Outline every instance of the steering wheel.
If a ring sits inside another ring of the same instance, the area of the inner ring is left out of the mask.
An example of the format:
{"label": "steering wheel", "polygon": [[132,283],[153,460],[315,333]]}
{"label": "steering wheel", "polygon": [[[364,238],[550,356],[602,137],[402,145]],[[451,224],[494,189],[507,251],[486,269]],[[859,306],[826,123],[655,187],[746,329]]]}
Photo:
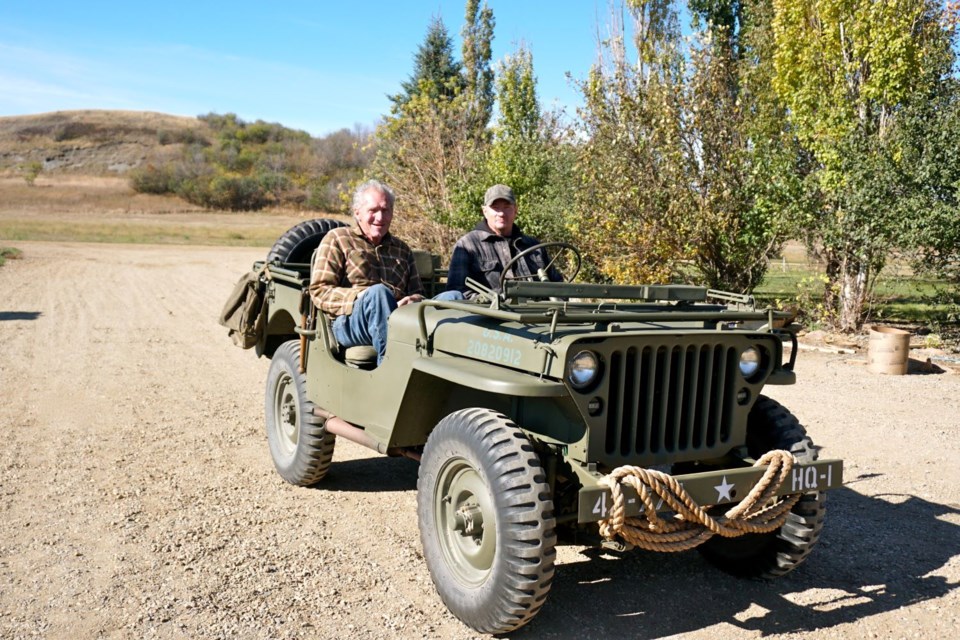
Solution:
{"label": "steering wheel", "polygon": [[544,279],[550,269],[557,261],[560,256],[570,253],[575,260],[573,263],[567,262],[565,268],[574,265],[572,269],[566,268],[564,272],[559,272],[565,282],[572,282],[579,272],[582,260],[580,252],[574,245],[564,242],[548,242],[537,244],[521,251],[505,264],[500,277],[499,288],[502,292],[505,281],[536,280],[540,279],[540,274],[534,274],[519,276],[506,276],[512,267],[527,256],[541,250],[552,248],[559,249],[542,270]]}

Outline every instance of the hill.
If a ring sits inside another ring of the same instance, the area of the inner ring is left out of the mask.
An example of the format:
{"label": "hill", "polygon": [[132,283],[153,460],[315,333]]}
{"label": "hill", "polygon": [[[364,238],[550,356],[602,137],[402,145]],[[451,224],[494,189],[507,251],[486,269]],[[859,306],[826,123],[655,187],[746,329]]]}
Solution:
{"label": "hill", "polygon": [[96,110],[53,112],[33,115],[0,117],[0,175],[18,173],[21,166],[36,161],[42,162],[44,173],[77,173],[97,175],[120,175],[148,160],[161,160],[178,156],[183,143],[209,138],[213,135],[208,124],[200,119],[149,112]]}

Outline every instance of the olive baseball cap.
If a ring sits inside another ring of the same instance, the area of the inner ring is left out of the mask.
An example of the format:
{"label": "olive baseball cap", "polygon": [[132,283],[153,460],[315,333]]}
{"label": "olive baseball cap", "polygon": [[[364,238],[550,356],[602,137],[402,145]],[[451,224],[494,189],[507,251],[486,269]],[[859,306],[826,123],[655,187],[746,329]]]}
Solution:
{"label": "olive baseball cap", "polygon": [[497,184],[487,189],[484,198],[484,205],[489,206],[495,201],[499,199],[506,200],[512,204],[516,204],[516,199],[513,190],[508,186],[501,184]]}

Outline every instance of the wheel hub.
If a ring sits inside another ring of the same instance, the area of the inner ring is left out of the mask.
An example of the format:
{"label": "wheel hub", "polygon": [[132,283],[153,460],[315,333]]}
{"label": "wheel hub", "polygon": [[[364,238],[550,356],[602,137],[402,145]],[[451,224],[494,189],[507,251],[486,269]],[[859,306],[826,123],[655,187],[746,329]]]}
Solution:
{"label": "wheel hub", "polygon": [[454,529],[464,536],[477,536],[482,534],[483,520],[483,513],[479,505],[473,504],[463,504],[454,514]]}
{"label": "wheel hub", "polygon": [[[475,467],[462,457],[454,457],[445,464],[440,471],[434,495],[436,516],[440,531],[439,542],[449,567],[462,584],[476,587],[485,581],[494,563],[497,544],[496,521],[492,499],[487,486]],[[490,526],[484,527],[486,521]]]}
{"label": "wheel hub", "polygon": [[278,443],[288,456],[295,450],[299,437],[299,409],[294,381],[289,375],[284,375],[278,380],[275,393],[275,417],[274,430],[278,437]]}

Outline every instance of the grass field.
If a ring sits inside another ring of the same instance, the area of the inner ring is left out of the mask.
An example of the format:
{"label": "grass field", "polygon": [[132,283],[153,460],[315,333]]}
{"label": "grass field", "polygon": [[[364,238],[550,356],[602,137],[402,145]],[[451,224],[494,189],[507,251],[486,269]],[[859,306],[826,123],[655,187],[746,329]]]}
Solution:
{"label": "grass field", "polygon": [[18,240],[27,240],[242,246],[271,246],[283,231],[317,213],[289,211],[241,212],[209,212],[174,197],[134,193],[122,177],[40,176],[32,187],[21,178],[12,177],[0,178],[0,240],[6,246]]}
{"label": "grass field", "polygon": [[[877,281],[868,320],[885,323],[919,325],[929,330],[956,333],[960,318],[956,288],[947,282],[915,276],[904,261],[895,261],[884,269]],[[824,267],[808,258],[802,246],[792,243],[785,248],[783,257],[772,261],[763,283],[755,292],[755,297],[764,304],[793,303],[809,309],[822,300]]]}

